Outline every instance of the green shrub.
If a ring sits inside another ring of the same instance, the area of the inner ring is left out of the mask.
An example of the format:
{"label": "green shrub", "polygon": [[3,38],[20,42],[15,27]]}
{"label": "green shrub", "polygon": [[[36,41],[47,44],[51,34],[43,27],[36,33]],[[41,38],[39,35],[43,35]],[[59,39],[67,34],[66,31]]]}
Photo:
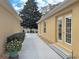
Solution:
{"label": "green shrub", "polygon": [[7,38],[7,43],[15,40],[23,42],[25,37],[25,33],[23,32],[21,33],[16,33],[12,35]]}
{"label": "green shrub", "polygon": [[13,40],[15,41],[8,42],[6,45],[6,52],[10,52],[8,53],[16,51],[17,52],[21,50],[22,45],[21,41]]}
{"label": "green shrub", "polygon": [[5,52],[9,53],[11,56],[13,53],[14,52],[18,53],[21,49],[22,45],[23,42],[25,37],[25,33],[24,32],[22,33],[16,33],[8,37],[7,40],[5,44]]}

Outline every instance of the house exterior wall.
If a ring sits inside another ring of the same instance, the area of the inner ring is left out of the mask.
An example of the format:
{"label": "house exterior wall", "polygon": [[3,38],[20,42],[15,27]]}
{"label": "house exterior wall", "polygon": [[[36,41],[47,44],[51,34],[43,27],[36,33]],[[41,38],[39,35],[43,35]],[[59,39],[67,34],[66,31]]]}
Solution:
{"label": "house exterior wall", "polygon": [[72,46],[73,50],[73,54],[75,58],[75,59],[79,59],[79,31],[78,33],[79,29],[79,2],[78,2],[74,5],[73,12],[73,25],[72,29],[73,33],[72,31],[73,36],[72,34],[73,42],[72,41],[73,45],[72,43],[73,48]]}
{"label": "house exterior wall", "polygon": [[[1,6],[0,7],[0,54],[1,56],[4,52],[4,44],[6,40],[6,39],[9,35],[19,32],[23,31],[22,30],[22,28],[20,26],[20,20],[14,16],[13,17],[13,13],[12,15],[8,10],[5,10],[7,9]],[[0,58],[1,58],[1,57],[0,56]]]}
{"label": "house exterior wall", "polygon": [[[78,34],[79,27],[78,22],[79,24],[79,1],[78,1],[73,4],[65,8],[60,11],[59,11],[52,16],[51,15],[48,19],[47,17],[46,19],[38,23],[39,26],[38,27],[39,32],[40,31],[39,27],[42,26],[44,25],[40,24],[44,22],[43,21],[48,21],[46,22],[47,24],[47,33],[43,33],[43,32],[40,34],[40,36],[45,38],[45,39],[49,41],[49,45],[51,42],[63,48],[67,51],[73,53],[73,57],[76,57],[73,59],[79,59],[79,52],[78,54],[79,50],[79,45],[78,47],[79,43],[78,44],[79,40],[79,32]],[[65,33],[66,35],[65,30],[66,32],[65,26],[66,28],[65,21],[65,16],[67,16],[68,15],[72,15],[72,44],[67,44],[65,41]],[[60,41],[58,41],[57,36],[57,19],[58,17],[62,17],[62,40]],[[43,27],[41,27],[42,29],[43,29]],[[40,30],[42,31],[44,30],[42,30]]]}
{"label": "house exterior wall", "polygon": [[[51,39],[50,33],[51,29],[50,28],[50,21],[51,21],[49,17],[48,19],[38,24],[38,32],[41,37],[42,35],[42,38],[44,38],[49,42],[51,43],[50,37]],[[44,34],[44,22],[46,22],[46,32]]]}
{"label": "house exterior wall", "polygon": [[[65,31],[66,31],[66,28],[65,27],[66,27],[66,24],[65,24],[65,16],[67,16],[67,15],[72,15],[71,11],[68,12],[68,13],[61,15],[59,17],[62,17],[62,40],[57,39],[57,35],[56,36],[57,43],[56,44],[62,47],[66,50],[70,52],[72,52],[72,44],[68,44],[65,41],[66,40],[66,37],[65,37],[66,36],[66,32]],[[57,29],[57,26],[56,26],[56,29]],[[57,31],[56,31],[56,34],[57,34]],[[56,19],[56,20],[58,20]],[[65,12],[65,11],[64,11]],[[57,22],[57,21],[56,21]],[[56,24],[57,25],[57,24]]]}

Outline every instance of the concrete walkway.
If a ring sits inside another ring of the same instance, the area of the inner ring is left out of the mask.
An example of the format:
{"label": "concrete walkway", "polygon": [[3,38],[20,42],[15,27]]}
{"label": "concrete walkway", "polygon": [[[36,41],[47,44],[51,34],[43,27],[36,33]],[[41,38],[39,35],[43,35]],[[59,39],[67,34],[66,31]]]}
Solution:
{"label": "concrete walkway", "polygon": [[26,34],[26,37],[23,43],[22,49],[20,53],[19,54],[19,59],[62,59],[59,55],[55,53],[52,49],[48,47],[49,46],[45,44],[37,35],[38,34]]}

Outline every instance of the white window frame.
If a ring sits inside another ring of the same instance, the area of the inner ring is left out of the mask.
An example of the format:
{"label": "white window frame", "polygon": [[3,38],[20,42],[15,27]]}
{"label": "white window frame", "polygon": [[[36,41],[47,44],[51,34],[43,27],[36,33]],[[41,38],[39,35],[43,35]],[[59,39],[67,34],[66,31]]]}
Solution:
{"label": "white window frame", "polygon": [[[66,44],[71,45],[72,45],[72,15],[70,14],[68,15],[66,15],[65,18],[65,24],[64,22],[65,26],[65,30],[64,28],[65,32],[64,31],[65,35],[64,33],[65,37],[64,36],[65,40],[64,40]],[[71,18],[71,43],[66,42],[66,18]]]}
{"label": "white window frame", "polygon": [[[63,20],[63,16],[62,18],[61,16],[57,18],[57,41],[62,41],[62,36],[64,35],[61,35],[61,39],[59,39],[59,35],[58,34],[59,32],[58,27],[59,29],[58,24],[58,20],[62,20],[61,21]],[[63,24],[62,23],[62,25],[63,25]],[[62,28],[61,27],[61,29],[62,29]],[[62,34],[62,33],[61,32],[61,34]]]}

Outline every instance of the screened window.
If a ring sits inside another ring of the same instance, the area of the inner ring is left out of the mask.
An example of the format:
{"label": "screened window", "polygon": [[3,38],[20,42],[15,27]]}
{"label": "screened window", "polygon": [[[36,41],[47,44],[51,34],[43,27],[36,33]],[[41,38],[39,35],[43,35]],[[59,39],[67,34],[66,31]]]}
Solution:
{"label": "screened window", "polygon": [[67,17],[66,18],[66,42],[70,44],[71,44],[71,29],[72,31],[71,26],[71,20],[72,22],[71,16]]}
{"label": "screened window", "polygon": [[58,24],[57,30],[57,34],[58,40],[62,40],[62,17],[59,17],[57,21],[57,26]]}

